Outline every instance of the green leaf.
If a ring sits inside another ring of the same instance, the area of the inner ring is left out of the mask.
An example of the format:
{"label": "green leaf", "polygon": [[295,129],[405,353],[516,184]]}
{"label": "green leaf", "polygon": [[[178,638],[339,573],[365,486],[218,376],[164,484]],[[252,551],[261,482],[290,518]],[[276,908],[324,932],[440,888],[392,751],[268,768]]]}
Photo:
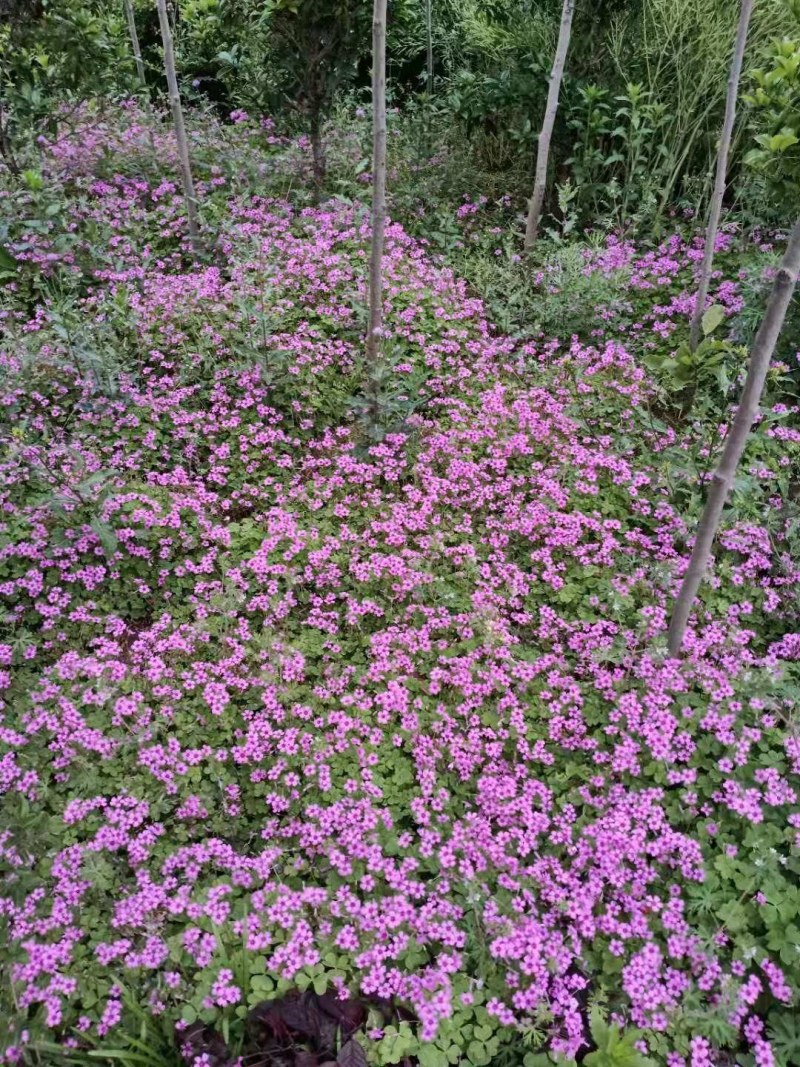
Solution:
{"label": "green leaf", "polygon": [[36,171],[27,168],[22,174],[22,178],[24,182],[31,191],[36,192],[41,191],[44,187],[44,182],[42,176]]}
{"label": "green leaf", "polygon": [[485,1045],[476,1041],[471,1041],[467,1048],[467,1059],[476,1067],[483,1067],[490,1062],[491,1056],[488,1052]]}
{"label": "green leaf", "polygon": [[715,369],[714,374],[718,387],[722,393],[727,394],[731,383],[725,367],[724,366],[720,366]]}
{"label": "green leaf", "polygon": [[772,1011],[769,1017],[767,1035],[780,1064],[793,1065],[800,1064],[800,1019],[786,1011]]}
{"label": "green leaf", "polygon": [[725,318],[725,310],[721,305],[715,304],[706,310],[701,320],[703,335],[708,336],[716,330]]}
{"label": "green leaf", "polygon": [[789,148],[798,143],[798,138],[792,130],[788,128],[784,128],[780,133],[776,134],[769,138],[768,145],[770,151],[773,152],[783,153]]}
{"label": "green leaf", "polygon": [[590,1031],[592,1038],[600,1050],[605,1049],[608,1044],[610,1032],[610,1028],[605,1022],[599,1009],[596,1006],[592,1008],[590,1016]]}
{"label": "green leaf", "polygon": [[449,1067],[449,1060],[448,1056],[443,1050],[432,1044],[423,1044],[420,1049],[417,1057],[421,1067]]}
{"label": "green leaf", "polygon": [[18,261],[8,250],[5,246],[0,245],[0,269],[10,271],[16,270],[18,265]]}
{"label": "green leaf", "polygon": [[92,1058],[120,1061],[124,1064],[142,1064],[148,1067],[153,1067],[153,1060],[151,1056],[136,1053],[130,1050],[121,1049],[101,1050],[91,1050],[87,1055]]}
{"label": "green leaf", "polygon": [[598,1048],[586,1056],[584,1060],[586,1067],[655,1067],[654,1062],[639,1052],[634,1045],[642,1036],[641,1030],[632,1029],[624,1033],[619,1026],[607,1024],[603,1019],[599,1009],[594,1006],[590,1016],[590,1033]]}
{"label": "green leaf", "polygon": [[90,526],[98,538],[107,555],[112,555],[117,551],[118,545],[118,540],[111,526],[106,523],[98,517],[91,519]]}

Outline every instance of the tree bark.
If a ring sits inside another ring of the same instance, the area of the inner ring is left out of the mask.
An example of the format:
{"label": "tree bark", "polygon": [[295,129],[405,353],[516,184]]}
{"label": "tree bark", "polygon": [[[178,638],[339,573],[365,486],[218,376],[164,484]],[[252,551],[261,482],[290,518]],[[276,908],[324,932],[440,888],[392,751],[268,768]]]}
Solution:
{"label": "tree bark", "polygon": [[534,246],[541,217],[546,188],[550,145],[558,106],[558,102],[566,57],[569,45],[572,22],[576,0],[563,0],[561,20],[556,51],[550,77],[545,112],[538,143],[534,188],[529,204],[526,226],[524,245],[525,251],[530,251]]}
{"label": "tree bark", "polygon": [[311,116],[310,127],[310,136],[312,151],[312,167],[315,201],[319,201],[326,174],[326,167],[325,148],[322,137],[320,113],[316,112]]}
{"label": "tree bark", "polygon": [[736,414],[728,432],[724,449],[718,466],[712,478],[704,510],[699,525],[690,561],[675,602],[668,633],[669,654],[675,658],[681,651],[690,612],[704,575],[725,503],[733,485],[737,468],[758,412],[763,387],[774,351],[800,272],[800,218],[795,223],[782,261],[777,273],[765,314],[752,347],[745,384]]}
{"label": "tree bark", "polygon": [[724,120],[717,155],[715,180],[707,222],[704,255],[690,331],[689,349],[694,352],[701,339],[702,321],[711,280],[715,245],[721,213],[727,178],[728,158],[735,120],[738,90],[747,38],[748,28],[753,6],[753,0],[741,0],[740,15],[728,79]]}
{"label": "tree bark", "polygon": [[164,52],[164,63],[179,159],[184,194],[186,205],[189,236],[194,250],[199,251],[201,246],[197,216],[197,203],[191,169],[189,150],[177,78],[172,34],[165,0],[156,0]]}
{"label": "tree bark", "polygon": [[8,131],[8,120],[6,117],[2,99],[0,99],[0,153],[10,173],[14,178],[18,178],[21,174],[21,170],[15,156],[14,151]]}
{"label": "tree bark", "polygon": [[383,317],[382,286],[382,266],[386,213],[386,146],[387,138],[386,115],[386,57],[385,52],[387,0],[374,0],[373,19],[373,50],[372,95],[373,99],[372,232],[369,274],[369,310],[366,354],[368,365],[373,369],[378,358]]}
{"label": "tree bark", "polygon": [[155,128],[155,115],[150,96],[146,78],[146,74],[137,31],[132,0],[124,0],[124,5],[130,40],[136,68],[143,95],[143,105],[149,120],[149,128],[148,133],[151,147],[154,153],[156,152]]}
{"label": "tree bark", "polygon": [[147,93],[147,85],[145,69],[142,57],[138,35],[136,27],[135,18],[132,0],[124,0],[124,6],[128,29],[138,77],[143,90]]}
{"label": "tree bark", "polygon": [[427,93],[430,99],[433,95],[434,79],[433,62],[432,5],[432,0],[425,0],[426,30],[427,56]]}

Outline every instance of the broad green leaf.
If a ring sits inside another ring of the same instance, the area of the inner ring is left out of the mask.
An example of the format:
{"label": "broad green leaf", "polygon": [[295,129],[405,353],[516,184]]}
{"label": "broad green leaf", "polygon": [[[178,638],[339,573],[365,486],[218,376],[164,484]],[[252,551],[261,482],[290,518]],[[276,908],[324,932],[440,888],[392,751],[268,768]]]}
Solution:
{"label": "broad green leaf", "polygon": [[772,136],[769,140],[768,146],[771,152],[783,153],[789,148],[798,143],[798,138],[792,130],[786,128],[779,133]]}
{"label": "broad green leaf", "polygon": [[443,1050],[432,1044],[423,1044],[420,1049],[417,1057],[421,1067],[448,1067],[450,1061],[447,1054]]}
{"label": "broad green leaf", "polygon": [[12,271],[16,269],[18,265],[18,261],[8,250],[5,246],[0,245],[0,269],[5,270]]}
{"label": "broad green leaf", "polygon": [[590,1030],[592,1038],[599,1049],[605,1049],[607,1046],[610,1030],[609,1026],[605,1022],[598,1008],[594,1007],[591,1011],[590,1018]]}
{"label": "broad green leaf", "polygon": [[702,329],[705,336],[708,336],[716,330],[725,318],[725,310],[721,305],[715,304],[706,310],[702,318]]}

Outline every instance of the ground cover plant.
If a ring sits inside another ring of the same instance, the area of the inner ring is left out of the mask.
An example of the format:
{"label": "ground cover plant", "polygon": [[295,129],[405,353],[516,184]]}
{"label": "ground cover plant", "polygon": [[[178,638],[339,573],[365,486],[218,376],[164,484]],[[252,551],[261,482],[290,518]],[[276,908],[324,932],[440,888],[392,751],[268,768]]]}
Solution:
{"label": "ground cover plant", "polygon": [[[179,1028],[199,1021],[226,1035],[235,1056],[247,1010],[296,989],[404,1004],[408,1017],[373,1018],[363,1047],[374,1062],[489,1062],[499,1055],[572,1056],[591,1047],[590,1009],[632,1037],[626,1053],[702,1063],[714,1047],[748,1048],[766,1063],[768,1033],[781,1034],[800,967],[796,942],[797,743],[793,715],[797,571],[789,548],[797,523],[788,484],[800,437],[786,402],[773,403],[752,443],[740,502],[681,667],[664,655],[663,622],[687,544],[686,501],[698,498],[711,443],[699,434],[678,435],[664,418],[656,387],[626,347],[629,332],[643,353],[687,321],[687,301],[675,293],[698,248],[678,234],[652,253],[611,242],[585,263],[588,274],[626,270],[649,315],[605,315],[594,339],[511,341],[488,324],[480,301],[395,224],[387,228],[386,312],[394,375],[407,383],[378,439],[358,411],[368,217],[357,204],[329,202],[314,209],[232,190],[223,175],[201,179],[224,210],[216,262],[192,265],[175,182],[131,177],[150,148],[135,108],[121,125],[114,157],[95,158],[105,132],[88,127],[50,150],[46,189],[8,195],[34,211],[37,197],[70,200],[70,222],[46,208],[44,233],[21,220],[8,247],[18,262],[4,314],[4,657],[5,921],[10,947],[7,1059],[111,1046],[135,1006]],[[738,279],[719,280],[714,298],[731,317],[741,310]],[[99,230],[109,263],[92,258]]]}
{"label": "ground cover plant", "polygon": [[719,231],[701,344],[687,344],[705,236],[691,213],[675,210],[647,236],[618,230],[581,233],[570,183],[560,185],[532,257],[524,257],[514,198],[458,186],[459,150],[419,151],[442,116],[391,109],[380,362],[365,360],[371,235],[368,119],[358,98],[342,97],[321,146],[269,116],[186,111],[199,234],[189,233],[176,141],[164,111],[129,97],[61,105],[0,189],[0,782],[4,798],[0,826],[0,1061],[11,1064],[382,1065],[690,1067],[800,1064],[800,725],[798,718],[800,543],[797,329],[789,318],[680,658],[667,654],[667,624],[785,232],[731,212]]}

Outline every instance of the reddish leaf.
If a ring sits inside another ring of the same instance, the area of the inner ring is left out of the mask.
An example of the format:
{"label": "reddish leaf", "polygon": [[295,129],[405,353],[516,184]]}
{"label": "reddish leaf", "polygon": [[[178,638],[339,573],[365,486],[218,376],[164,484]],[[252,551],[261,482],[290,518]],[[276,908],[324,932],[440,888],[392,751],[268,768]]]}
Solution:
{"label": "reddish leaf", "polygon": [[353,1039],[350,1039],[343,1045],[338,1054],[337,1059],[337,1064],[341,1067],[367,1067],[367,1061],[365,1053],[360,1044]]}
{"label": "reddish leaf", "polygon": [[198,1020],[175,1035],[182,1058],[188,1063],[192,1063],[203,1054],[211,1067],[230,1067],[233,1063],[233,1057],[221,1035]]}
{"label": "reddish leaf", "polygon": [[295,1053],[294,1062],[294,1067],[318,1067],[318,1058],[315,1053],[304,1050],[299,1050]]}
{"label": "reddish leaf", "polygon": [[280,1000],[275,1002],[276,1009],[280,1012],[283,1021],[290,1031],[315,1039],[318,1035],[319,1029],[317,1022],[319,1011],[309,1012],[310,998],[306,992],[298,996],[289,995]]}
{"label": "reddish leaf", "polygon": [[282,1040],[288,1040],[290,1033],[276,1001],[263,1001],[254,1007],[248,1015],[248,1023],[257,1025],[266,1029],[269,1033]]}
{"label": "reddish leaf", "polygon": [[319,1005],[323,1011],[336,1021],[341,1027],[345,1040],[351,1037],[353,1033],[363,1025],[366,1020],[367,1012],[363,1002],[355,999],[342,1000],[330,994],[326,994],[318,998]]}

